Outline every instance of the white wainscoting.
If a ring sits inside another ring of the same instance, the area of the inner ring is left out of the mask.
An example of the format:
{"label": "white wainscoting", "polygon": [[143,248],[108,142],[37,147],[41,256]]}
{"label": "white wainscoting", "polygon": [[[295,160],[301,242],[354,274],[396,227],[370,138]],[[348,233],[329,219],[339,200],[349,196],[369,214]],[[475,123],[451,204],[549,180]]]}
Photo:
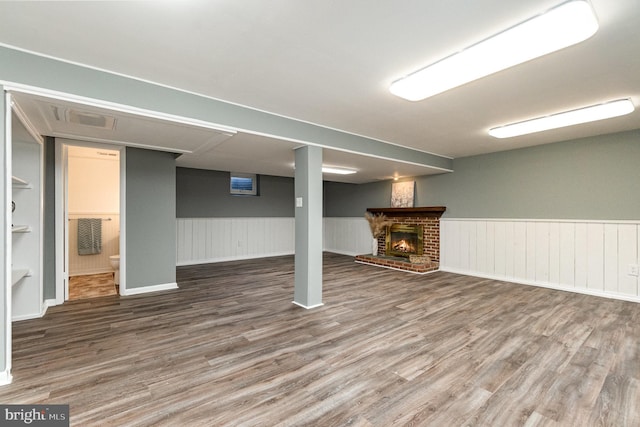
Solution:
{"label": "white wainscoting", "polygon": [[[440,269],[444,271],[626,300],[640,302],[640,282],[638,277],[629,275],[629,264],[640,264],[640,222],[630,221],[505,220],[501,219],[441,219],[441,252]],[[209,218],[187,219],[179,218],[177,222],[177,265],[185,265],[293,254],[295,245],[295,218]],[[353,256],[371,252],[371,236],[367,221],[362,217],[328,217],[323,220],[323,250]]]}
{"label": "white wainscoting", "polygon": [[441,223],[441,253],[440,270],[588,294],[640,302],[639,278],[629,274],[629,264],[639,264],[640,222],[632,221],[601,221],[458,219],[442,218]]}
{"label": "white wainscoting", "polygon": [[363,217],[326,217],[324,220],[324,250],[330,252],[353,256],[363,254],[371,253],[372,249],[372,237],[367,220]]}
{"label": "white wainscoting", "polygon": [[294,236],[295,226],[295,218],[260,217],[258,218],[178,218],[176,227],[177,257],[177,265],[188,265],[285,255],[290,255],[294,253],[295,240]]}
{"label": "white wainscoting", "polygon": [[[177,265],[188,265],[294,254],[295,246],[295,218],[178,218],[176,227],[177,249]],[[371,252],[371,236],[368,224],[364,217],[350,218],[323,218],[323,250],[352,256]]]}

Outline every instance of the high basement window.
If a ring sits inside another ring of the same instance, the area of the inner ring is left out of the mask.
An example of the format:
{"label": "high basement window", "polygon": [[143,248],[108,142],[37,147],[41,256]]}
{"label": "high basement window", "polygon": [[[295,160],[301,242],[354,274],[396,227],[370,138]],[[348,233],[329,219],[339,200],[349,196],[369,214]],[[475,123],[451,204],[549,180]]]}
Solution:
{"label": "high basement window", "polygon": [[235,195],[247,195],[258,196],[258,176],[255,174],[238,173],[230,172],[230,194]]}

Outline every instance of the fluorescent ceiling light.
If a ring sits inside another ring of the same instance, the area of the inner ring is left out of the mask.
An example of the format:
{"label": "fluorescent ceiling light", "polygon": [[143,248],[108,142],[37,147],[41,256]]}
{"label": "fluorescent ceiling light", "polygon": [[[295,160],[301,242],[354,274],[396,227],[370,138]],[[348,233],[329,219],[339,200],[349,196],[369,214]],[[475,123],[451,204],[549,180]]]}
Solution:
{"label": "fluorescent ceiling light", "polygon": [[322,168],[322,172],[324,173],[335,174],[346,175],[350,174],[354,174],[358,171],[355,170],[342,168],[330,167],[323,166]]}
{"label": "fluorescent ceiling light", "polygon": [[390,88],[391,93],[411,101],[418,101],[491,74],[578,43],[592,36],[598,29],[597,19],[589,3],[583,0],[576,0],[568,2],[482,41],[393,83]]}
{"label": "fluorescent ceiling light", "polygon": [[[334,174],[346,175],[353,174],[357,173],[357,170],[345,168],[330,166],[324,166],[323,164],[322,169],[321,169],[323,173]],[[295,164],[292,165],[294,170],[296,169]]]}
{"label": "fluorescent ceiling light", "polygon": [[634,111],[634,104],[628,99],[623,99],[564,112],[490,129],[489,134],[497,138],[506,138],[579,124],[625,115]]}

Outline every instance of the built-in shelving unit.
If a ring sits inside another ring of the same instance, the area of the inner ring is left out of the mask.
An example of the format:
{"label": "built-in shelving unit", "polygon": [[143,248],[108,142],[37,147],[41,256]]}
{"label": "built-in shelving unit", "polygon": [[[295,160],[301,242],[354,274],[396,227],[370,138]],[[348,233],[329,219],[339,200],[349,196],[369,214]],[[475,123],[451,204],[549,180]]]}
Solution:
{"label": "built-in shelving unit", "polygon": [[[22,283],[22,279],[26,277],[30,276],[30,270],[25,268],[21,269],[12,269],[12,287]],[[24,180],[15,176],[12,176],[12,189],[31,189],[33,188],[31,184]],[[27,225],[12,225],[11,229],[12,233],[27,233],[31,232],[31,228]]]}
{"label": "built-in shelving unit", "polygon": [[36,138],[37,134],[27,131],[27,126],[14,113],[12,123],[11,170],[12,196],[13,207],[11,215],[11,225],[12,244],[11,249],[12,281],[11,294],[12,304],[11,309],[13,321],[39,317],[43,314],[42,261],[42,220],[43,216],[42,177],[43,148],[42,141]]}

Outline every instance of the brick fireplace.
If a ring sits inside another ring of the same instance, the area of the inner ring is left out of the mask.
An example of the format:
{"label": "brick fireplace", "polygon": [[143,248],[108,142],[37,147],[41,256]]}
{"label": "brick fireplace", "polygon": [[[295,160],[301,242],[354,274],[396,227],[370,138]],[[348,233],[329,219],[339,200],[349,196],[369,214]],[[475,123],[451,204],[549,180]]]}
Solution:
{"label": "brick fireplace", "polygon": [[387,235],[378,238],[378,257],[368,254],[356,256],[356,262],[397,269],[418,273],[424,273],[437,270],[439,266],[440,244],[440,218],[447,208],[441,206],[434,207],[400,208],[370,208],[366,211],[375,214],[383,214],[396,225],[403,226],[421,226],[423,235],[421,240],[422,246],[422,254],[429,257],[430,262],[411,262],[408,256],[399,255],[397,251],[388,252]]}

